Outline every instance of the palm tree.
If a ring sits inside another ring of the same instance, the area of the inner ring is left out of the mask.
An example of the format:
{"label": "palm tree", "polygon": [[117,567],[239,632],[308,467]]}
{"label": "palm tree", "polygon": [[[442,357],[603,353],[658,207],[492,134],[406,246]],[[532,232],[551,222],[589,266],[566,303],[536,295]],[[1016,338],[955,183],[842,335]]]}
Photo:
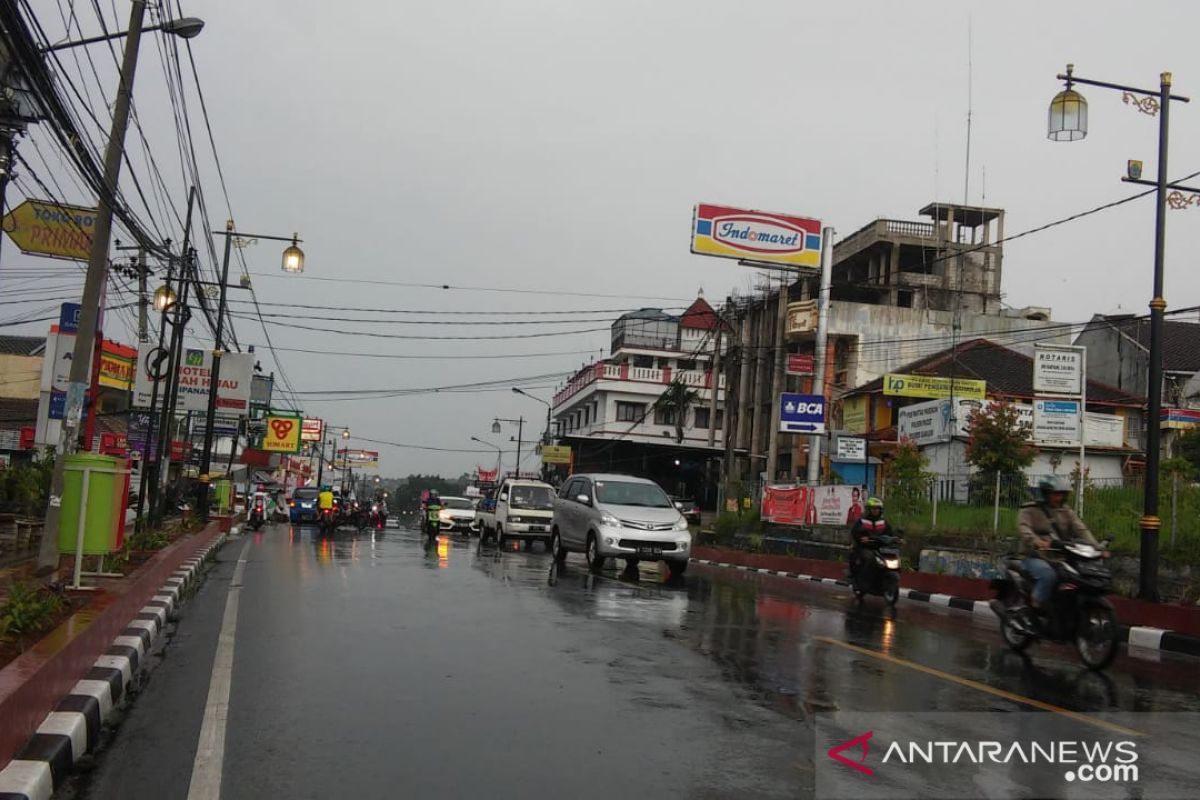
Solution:
{"label": "palm tree", "polygon": [[675,429],[675,440],[677,444],[682,443],[684,436],[683,430],[687,420],[688,413],[698,399],[698,393],[677,378],[671,382],[663,393],[655,402],[653,406],[653,410],[662,412],[669,418],[673,418]]}

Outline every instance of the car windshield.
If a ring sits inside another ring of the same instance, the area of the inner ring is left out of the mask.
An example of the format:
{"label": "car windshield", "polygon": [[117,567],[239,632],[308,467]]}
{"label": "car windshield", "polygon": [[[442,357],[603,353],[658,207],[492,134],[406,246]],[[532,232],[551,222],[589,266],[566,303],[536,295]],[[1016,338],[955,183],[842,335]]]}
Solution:
{"label": "car windshield", "polygon": [[464,498],[445,497],[441,498],[441,507],[448,509],[458,509],[469,510],[474,508],[473,502]]}
{"label": "car windshield", "polygon": [[533,510],[549,510],[553,508],[553,493],[548,487],[534,486],[514,486],[511,491],[509,501],[509,507]]}
{"label": "car windshield", "polygon": [[293,494],[293,499],[298,500],[309,500],[316,499],[319,493],[318,489],[314,488],[301,488],[295,490]]}
{"label": "car windshield", "polygon": [[596,497],[599,502],[613,505],[638,506],[656,508],[672,508],[673,504],[663,490],[657,485],[648,483],[617,481],[596,481]]}

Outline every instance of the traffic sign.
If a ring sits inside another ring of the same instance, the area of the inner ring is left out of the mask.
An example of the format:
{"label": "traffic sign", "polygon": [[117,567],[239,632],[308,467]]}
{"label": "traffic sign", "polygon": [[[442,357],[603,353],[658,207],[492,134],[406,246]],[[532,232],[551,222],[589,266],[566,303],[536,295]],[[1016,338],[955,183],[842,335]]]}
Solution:
{"label": "traffic sign", "polygon": [[96,221],[97,209],[36,200],[26,200],[3,217],[2,224],[3,230],[24,253],[84,261],[88,260]]}
{"label": "traffic sign", "polygon": [[789,393],[781,393],[779,399],[779,428],[781,432],[818,434],[826,431],[826,405],[824,396]]}

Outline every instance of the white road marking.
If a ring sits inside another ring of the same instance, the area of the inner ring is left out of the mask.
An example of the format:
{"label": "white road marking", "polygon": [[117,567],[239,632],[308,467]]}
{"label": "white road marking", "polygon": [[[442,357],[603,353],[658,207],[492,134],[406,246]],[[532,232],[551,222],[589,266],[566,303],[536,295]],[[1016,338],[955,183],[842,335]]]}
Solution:
{"label": "white road marking", "polygon": [[239,556],[229,589],[212,670],[210,685],[187,800],[219,800],[220,796],[229,701],[230,694],[239,599],[248,551],[254,539],[247,539]]}

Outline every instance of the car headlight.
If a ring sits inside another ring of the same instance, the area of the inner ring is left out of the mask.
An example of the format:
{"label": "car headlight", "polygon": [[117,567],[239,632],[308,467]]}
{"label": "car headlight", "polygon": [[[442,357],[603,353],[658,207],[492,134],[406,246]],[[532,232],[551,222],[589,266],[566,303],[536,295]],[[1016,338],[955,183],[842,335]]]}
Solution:
{"label": "car headlight", "polygon": [[604,525],[614,527],[620,527],[621,525],[620,521],[615,516],[608,512],[603,512],[601,516],[601,523]]}
{"label": "car headlight", "polygon": [[884,564],[887,569],[900,569],[900,560],[897,558],[888,558],[884,560]]}
{"label": "car headlight", "polygon": [[452,517],[448,511],[440,511],[439,516],[440,520],[445,521],[451,521]]}
{"label": "car headlight", "polygon": [[681,516],[680,518],[675,524],[673,529],[677,531],[688,530],[689,526],[687,519]]}

